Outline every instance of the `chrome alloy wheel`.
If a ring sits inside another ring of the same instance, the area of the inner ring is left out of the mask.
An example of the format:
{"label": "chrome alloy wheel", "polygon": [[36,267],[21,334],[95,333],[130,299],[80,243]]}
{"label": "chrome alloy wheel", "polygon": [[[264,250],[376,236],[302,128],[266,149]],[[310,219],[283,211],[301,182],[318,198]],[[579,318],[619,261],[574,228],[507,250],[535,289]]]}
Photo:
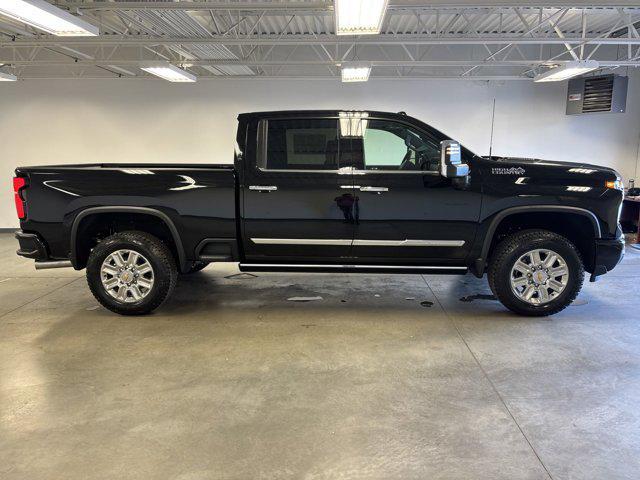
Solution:
{"label": "chrome alloy wheel", "polygon": [[545,304],[555,299],[563,292],[567,285],[569,277],[569,269],[564,258],[554,251],[543,249],[536,249],[525,253],[515,262],[510,275],[510,283],[513,293],[522,300],[532,305],[538,305]]}
{"label": "chrome alloy wheel", "polygon": [[153,287],[154,283],[154,272],[152,267],[148,260],[141,254],[132,250],[122,249],[114,252],[107,256],[103,262],[100,270],[102,285],[111,297],[122,303],[132,303],[137,302],[143,299],[149,294]]}

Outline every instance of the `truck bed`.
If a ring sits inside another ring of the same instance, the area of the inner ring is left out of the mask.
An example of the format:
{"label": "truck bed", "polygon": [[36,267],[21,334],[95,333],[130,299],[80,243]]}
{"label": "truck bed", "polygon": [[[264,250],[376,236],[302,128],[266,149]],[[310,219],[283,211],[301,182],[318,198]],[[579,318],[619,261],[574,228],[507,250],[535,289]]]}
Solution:
{"label": "truck bed", "polygon": [[23,231],[38,233],[45,241],[50,258],[73,258],[71,233],[78,214],[87,211],[105,212],[107,208],[124,208],[131,212],[151,210],[164,214],[181,233],[186,259],[192,259],[199,243],[207,237],[227,238],[235,242],[236,232],[236,175],[232,164],[166,164],[115,163],[111,164],[88,164],[18,167],[15,175],[27,178],[26,201],[27,220],[22,223]]}

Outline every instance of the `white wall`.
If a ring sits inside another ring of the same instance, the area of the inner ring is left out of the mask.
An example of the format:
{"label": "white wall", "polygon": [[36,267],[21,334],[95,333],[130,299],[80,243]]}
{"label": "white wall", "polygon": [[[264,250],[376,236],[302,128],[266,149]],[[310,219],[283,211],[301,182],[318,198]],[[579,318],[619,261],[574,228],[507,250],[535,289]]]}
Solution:
{"label": "white wall", "polygon": [[11,178],[14,167],[42,164],[90,162],[170,162],[215,163],[232,161],[236,115],[242,111],[322,108],[373,109],[392,111],[402,110],[435,126],[480,154],[487,154],[490,134],[492,100],[497,98],[493,153],[585,162],[614,166],[626,178],[633,177],[637,161],[640,126],[640,75],[631,79],[626,114],[565,116],[566,84],[535,84],[517,81],[500,84],[462,81],[371,81],[365,84],[342,84],[338,81],[316,80],[307,81],[239,80],[203,81],[194,85],[171,84],[160,80],[63,80],[27,81],[0,84],[0,228],[17,226],[11,190]]}

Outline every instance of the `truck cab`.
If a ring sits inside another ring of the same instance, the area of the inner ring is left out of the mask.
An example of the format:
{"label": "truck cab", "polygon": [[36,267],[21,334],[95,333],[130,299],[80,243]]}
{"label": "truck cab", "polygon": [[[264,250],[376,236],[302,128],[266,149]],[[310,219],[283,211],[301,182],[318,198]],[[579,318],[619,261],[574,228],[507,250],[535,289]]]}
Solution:
{"label": "truck cab", "polygon": [[[466,270],[464,262],[474,242],[482,203],[480,177],[467,174],[464,180],[443,176],[441,170],[441,142],[448,140],[445,135],[404,115],[375,112],[276,112],[240,116],[240,128],[246,128],[246,139],[256,139],[254,148],[244,148],[236,160],[240,188],[244,255],[249,264],[271,263],[345,264],[426,269],[443,267]],[[463,148],[462,163],[469,163],[474,154]]]}

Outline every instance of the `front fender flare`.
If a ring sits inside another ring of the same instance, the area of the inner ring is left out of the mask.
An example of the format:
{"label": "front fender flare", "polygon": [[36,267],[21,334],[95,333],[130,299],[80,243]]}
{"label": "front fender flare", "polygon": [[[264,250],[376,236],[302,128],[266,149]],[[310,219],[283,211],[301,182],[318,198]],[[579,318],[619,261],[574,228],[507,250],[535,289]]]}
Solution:
{"label": "front fender flare", "polygon": [[543,206],[521,206],[508,208],[497,213],[491,220],[483,241],[480,257],[475,260],[473,268],[476,276],[481,277],[484,273],[486,266],[487,257],[492,243],[495,232],[502,220],[512,215],[520,213],[557,212],[563,212],[581,215],[588,218],[592,225],[594,233],[594,238],[600,238],[602,237],[600,224],[595,214],[589,210],[578,207],[557,205],[547,205]]}

